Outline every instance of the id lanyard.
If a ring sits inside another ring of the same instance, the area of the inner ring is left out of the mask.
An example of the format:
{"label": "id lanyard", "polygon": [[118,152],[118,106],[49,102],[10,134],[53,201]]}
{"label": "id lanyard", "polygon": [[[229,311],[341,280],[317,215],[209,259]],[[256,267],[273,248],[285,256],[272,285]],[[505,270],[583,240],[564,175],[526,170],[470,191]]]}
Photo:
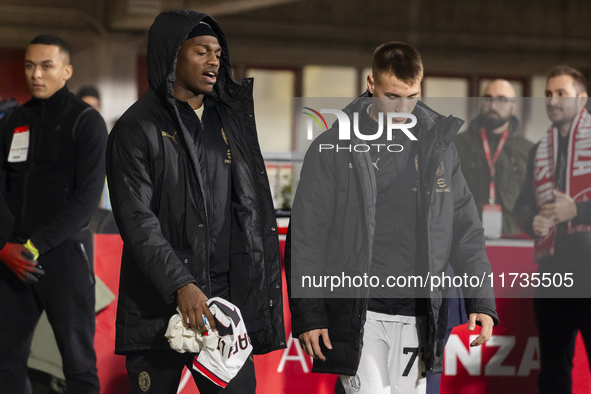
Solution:
{"label": "id lanyard", "polygon": [[481,128],[481,138],[486,159],[488,164],[490,176],[489,193],[489,204],[494,205],[495,201],[495,164],[501,152],[508,137],[508,128],[504,130],[493,158],[491,158],[491,152],[489,142],[484,128]]}

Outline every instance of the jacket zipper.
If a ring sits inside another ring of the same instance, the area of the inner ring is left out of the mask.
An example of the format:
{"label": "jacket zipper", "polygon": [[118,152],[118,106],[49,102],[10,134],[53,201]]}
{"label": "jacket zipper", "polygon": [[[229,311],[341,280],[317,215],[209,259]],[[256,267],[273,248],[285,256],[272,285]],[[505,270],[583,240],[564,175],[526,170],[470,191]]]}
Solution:
{"label": "jacket zipper", "polygon": [[[195,170],[200,189],[201,195],[204,203],[205,225],[206,240],[205,247],[205,261],[207,277],[206,291],[211,295],[210,261],[210,245],[211,241],[209,217],[208,213],[209,209],[210,199],[206,199],[205,185],[201,176],[201,164],[198,157],[196,157],[196,147],[191,137],[191,142],[195,148]],[[173,108],[173,113],[177,118],[181,127],[181,132],[183,127],[185,128],[186,134],[190,136],[180,116],[180,112],[177,115],[178,107],[176,111]],[[201,126],[201,131],[204,132],[203,121],[197,116]],[[191,155],[189,151],[189,157],[191,160]],[[187,145],[190,149],[188,143]]]}
{"label": "jacket zipper", "polygon": [[90,261],[87,253],[83,243],[79,241],[79,246],[81,251],[83,255],[83,257],[87,265],[89,279],[91,284],[95,285],[95,279],[93,273],[93,268]]}
{"label": "jacket zipper", "polygon": [[[211,281],[209,273],[210,269],[210,241],[211,243],[209,220],[208,214],[209,206],[208,199],[205,198],[205,194],[203,180],[201,176],[201,166],[197,155],[195,142],[184,124],[180,115],[180,111],[173,99],[172,101],[168,100],[171,106],[170,110],[172,118],[177,120],[179,127],[180,125],[181,134],[188,137],[186,140],[188,159],[191,164],[198,182],[202,199],[204,204],[205,228],[206,241],[205,246],[205,262],[207,277],[204,294],[208,291],[211,296]],[[199,277],[199,275],[195,276],[193,266],[191,268],[191,275],[194,277]],[[202,120],[198,117],[201,127],[203,125]],[[203,292],[203,286],[199,289]],[[192,153],[190,150],[194,148]],[[204,130],[203,126],[202,131]]]}
{"label": "jacket zipper", "polygon": [[[204,200],[205,211],[206,215],[206,227],[207,237],[208,241],[207,244],[208,250],[210,246],[211,238],[210,227],[207,212],[213,212],[213,207],[212,200],[213,196],[210,188],[207,189],[207,193],[205,187],[201,187]],[[198,117],[201,129],[200,132],[205,134],[205,128],[202,119]],[[209,262],[210,250],[207,251],[207,270],[209,273]],[[204,150],[205,157],[205,161],[207,162],[209,153],[207,150]],[[208,280],[208,286],[212,285],[211,284],[209,278]],[[205,199],[205,194],[207,194],[207,199]],[[210,286],[210,291],[212,290]]]}
{"label": "jacket zipper", "polygon": [[[23,203],[21,211],[21,220],[24,227],[25,227],[25,222],[27,206],[27,195],[29,176],[34,168],[35,160],[34,161],[35,155],[34,148],[36,148],[32,124],[29,124],[29,148],[28,150],[30,154],[30,164],[27,170],[24,178],[23,187]],[[46,105],[45,101],[41,101],[41,113],[39,125],[43,123],[45,116],[45,109]],[[43,127],[39,127],[39,131],[43,129]],[[29,229],[25,229],[26,231]]]}
{"label": "jacket zipper", "polygon": [[[212,210],[211,203],[212,205],[211,198],[206,199],[206,195],[205,186],[203,183],[203,179],[201,177],[201,189],[202,197],[204,200],[205,215],[206,229],[205,227],[206,235],[206,262],[207,284],[207,289],[211,298],[212,294],[210,270],[211,238],[211,231],[209,219],[209,214]],[[201,128],[201,132],[204,133],[205,131],[204,125],[201,118],[198,117],[200,124]],[[211,196],[208,190],[207,194],[211,197]],[[203,116],[205,112],[205,107],[204,106]],[[205,106],[204,101],[201,105]],[[209,153],[205,152],[206,157]],[[198,163],[200,167],[202,163]]]}

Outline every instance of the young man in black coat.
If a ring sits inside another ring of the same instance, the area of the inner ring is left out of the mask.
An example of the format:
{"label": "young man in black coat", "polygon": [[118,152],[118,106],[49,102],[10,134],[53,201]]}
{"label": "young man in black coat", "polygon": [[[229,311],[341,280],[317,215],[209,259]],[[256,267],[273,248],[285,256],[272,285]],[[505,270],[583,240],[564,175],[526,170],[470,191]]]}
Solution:
{"label": "young man in black coat", "polygon": [[[124,244],[117,318],[116,353],[126,355],[126,366],[134,394],[149,390],[160,393],[175,393],[185,364],[191,371],[201,393],[218,392],[220,388],[191,368],[194,354],[181,354],[171,349],[164,335],[170,318],[178,306],[184,321],[204,332],[204,316],[214,329],[215,323],[206,303],[209,297],[222,297],[240,308],[255,353],[259,354],[285,347],[281,283],[281,267],[275,215],[264,163],[259,147],[253,113],[252,80],[233,81],[227,45],[221,27],[207,15],[185,10],[164,12],[157,17],[150,30],[148,42],[148,74],[150,90],[120,118],[109,137],[107,172],[113,210]],[[250,357],[223,392],[254,393],[256,385],[253,361]]]}
{"label": "young man in black coat", "polygon": [[[452,140],[463,122],[457,118],[442,116],[420,102],[423,65],[417,50],[405,43],[391,42],[379,46],[374,53],[372,75],[368,76],[368,92],[348,105],[343,111],[354,125],[355,137],[342,139],[341,121],[315,139],[305,157],[293,206],[286,256],[286,268],[291,285],[290,296],[293,335],[298,337],[302,348],[315,358],[313,372],[338,373],[347,393],[389,393],[396,390],[407,393],[425,393],[425,371],[442,372],[443,350],[447,318],[447,290],[441,286],[423,291],[422,286],[399,282],[399,286],[386,286],[388,278],[409,279],[419,276],[442,276],[451,261],[457,275],[486,276],[492,272],[486,254],[483,232],[475,205],[459,167],[459,160]],[[481,288],[464,287],[470,331],[478,324],[483,325],[480,334],[470,345],[479,346],[488,340],[497,321],[492,287],[485,285]],[[370,285],[345,285],[334,290],[307,285],[303,276],[315,276],[315,282],[327,277],[359,277],[379,278]],[[385,130],[390,122],[395,126],[390,137]],[[377,135],[368,141],[360,137]]]}
{"label": "young man in black coat", "polygon": [[0,317],[0,388],[6,392],[23,394],[27,386],[27,361],[35,327],[42,311],[46,311],[60,350],[68,391],[74,393],[99,393],[94,346],[95,318],[95,281],[92,263],[93,255],[92,236],[88,227],[90,219],[98,204],[104,182],[107,134],[106,125],[98,112],[69,92],[66,83],[73,71],[66,45],[59,37],[43,35],[33,39],[27,48],[25,58],[25,73],[33,98],[4,117],[0,123],[0,186],[5,192],[6,200],[15,220],[9,241],[0,252]]}

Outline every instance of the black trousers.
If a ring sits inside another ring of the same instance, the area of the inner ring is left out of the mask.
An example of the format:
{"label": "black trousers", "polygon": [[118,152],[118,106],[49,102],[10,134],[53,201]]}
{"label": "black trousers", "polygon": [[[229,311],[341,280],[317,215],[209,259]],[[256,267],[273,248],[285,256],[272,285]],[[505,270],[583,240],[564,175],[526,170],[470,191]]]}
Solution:
{"label": "black trousers", "polygon": [[256,392],[256,381],[253,358],[249,357],[239,372],[224,389],[210,381],[198,372],[192,369],[194,354],[186,353],[181,354],[171,349],[130,353],[126,355],[126,366],[131,385],[131,394],[153,393],[158,394],[176,394],[183,369],[185,365],[191,372],[200,394],[227,393],[237,393],[244,394]]}
{"label": "black trousers", "polygon": [[540,374],[538,380],[540,394],[550,393],[554,394],[571,393],[572,387],[572,370],[576,336],[580,329],[591,365],[591,298],[570,299],[560,298],[536,298],[534,302],[534,313],[539,334],[540,356]]}
{"label": "black trousers", "polygon": [[94,349],[95,315],[94,309],[95,303],[94,274],[92,264],[92,239],[90,233],[75,240],[69,240],[40,257],[39,262],[46,274],[36,284],[24,284],[4,264],[0,262],[0,391],[15,394],[27,393],[30,389],[27,374],[27,365],[33,334],[41,313],[45,310],[54,333],[61,354],[68,393],[99,394],[99,384],[96,367],[96,355]]}

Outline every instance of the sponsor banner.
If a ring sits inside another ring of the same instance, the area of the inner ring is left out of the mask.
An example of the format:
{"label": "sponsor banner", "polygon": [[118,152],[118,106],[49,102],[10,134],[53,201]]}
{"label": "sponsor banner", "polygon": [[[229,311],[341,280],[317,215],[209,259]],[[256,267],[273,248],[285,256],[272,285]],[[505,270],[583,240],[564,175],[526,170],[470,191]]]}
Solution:
{"label": "sponsor banner", "polygon": [[[468,331],[466,325],[455,328],[445,351],[441,393],[473,394],[502,392],[513,393],[518,386],[520,393],[537,393],[537,377],[539,373],[539,349],[531,299],[496,299],[500,323],[494,330],[493,338],[481,347],[469,348],[470,336],[475,334]],[[311,374],[311,359],[301,350],[297,340],[290,337],[287,349],[260,356],[254,356],[257,379],[257,394],[333,393],[337,375]],[[101,394],[124,394],[129,392],[129,383],[125,368],[125,357],[114,355],[116,301],[113,302],[98,314],[95,339],[98,372],[101,385]],[[118,294],[119,272],[122,248],[121,238],[117,235],[95,235],[95,272],[114,294]],[[533,248],[530,241],[509,245],[505,241],[500,241],[486,247],[494,270],[497,266],[522,264],[524,272],[536,272],[537,267],[533,262]],[[573,374],[573,392],[591,392],[591,377],[583,343],[579,336],[576,347]],[[189,372],[185,369],[179,387],[181,394],[194,394],[198,393]],[[284,277],[284,305],[286,332],[292,332]],[[284,242],[280,242],[283,253]]]}

